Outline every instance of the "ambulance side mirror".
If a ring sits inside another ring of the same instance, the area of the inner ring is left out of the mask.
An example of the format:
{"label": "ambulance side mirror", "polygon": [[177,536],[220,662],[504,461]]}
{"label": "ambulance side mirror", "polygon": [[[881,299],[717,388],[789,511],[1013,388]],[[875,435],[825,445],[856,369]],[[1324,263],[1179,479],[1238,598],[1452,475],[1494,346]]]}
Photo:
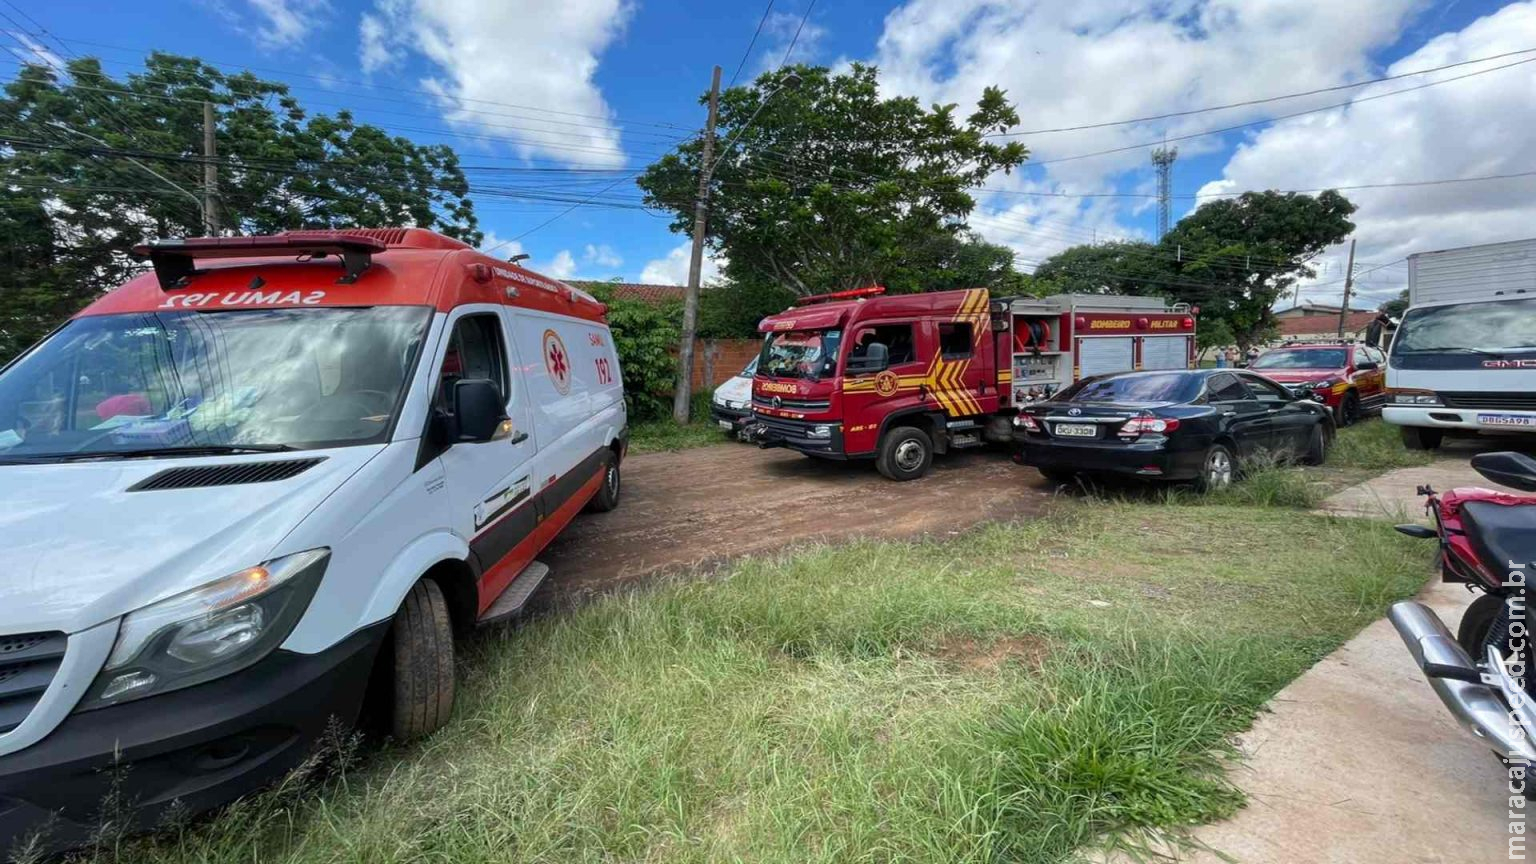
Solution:
{"label": "ambulance side mirror", "polygon": [[511,431],[505,408],[505,400],[498,386],[490,379],[466,379],[455,382],[452,398],[454,434],[449,439],[456,442],[485,442],[509,435]]}
{"label": "ambulance side mirror", "polygon": [[855,375],[878,373],[888,368],[889,364],[888,346],[877,342],[873,342],[863,347],[862,353],[850,357],[845,368],[846,374]]}

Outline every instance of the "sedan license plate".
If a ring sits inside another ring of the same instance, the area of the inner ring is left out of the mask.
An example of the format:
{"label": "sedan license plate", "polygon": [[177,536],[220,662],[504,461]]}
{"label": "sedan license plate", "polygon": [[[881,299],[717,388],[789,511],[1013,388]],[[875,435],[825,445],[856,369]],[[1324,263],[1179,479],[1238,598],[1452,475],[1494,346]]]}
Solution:
{"label": "sedan license plate", "polygon": [[1061,437],[1072,437],[1089,438],[1097,436],[1097,427],[1092,424],[1057,423],[1054,427],[1055,434]]}
{"label": "sedan license plate", "polygon": [[1507,414],[1477,414],[1477,422],[1484,425],[1501,426],[1536,427],[1536,417]]}
{"label": "sedan license plate", "polygon": [[717,421],[720,428],[727,431],[731,431],[733,429],[733,425],[731,421],[724,420]]}

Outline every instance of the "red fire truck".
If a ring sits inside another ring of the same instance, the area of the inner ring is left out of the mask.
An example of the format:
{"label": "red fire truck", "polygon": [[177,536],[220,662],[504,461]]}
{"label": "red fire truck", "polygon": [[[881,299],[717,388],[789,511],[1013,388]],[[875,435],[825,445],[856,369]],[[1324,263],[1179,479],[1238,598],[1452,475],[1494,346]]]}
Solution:
{"label": "red fire truck", "polygon": [[1082,377],[1122,370],[1193,367],[1195,354],[1195,311],[1150,297],[1060,295],[1044,298],[992,299],[985,289],[894,295],[874,286],[801,299],[791,309],[764,319],[758,328],[766,335],[752,390],[753,436],[763,447],[785,446],[810,455],[835,459],[874,458],[881,473],[895,480],[914,480],[927,472],[933,456],[951,449],[1012,441],[1011,417],[1020,405],[1045,398]]}

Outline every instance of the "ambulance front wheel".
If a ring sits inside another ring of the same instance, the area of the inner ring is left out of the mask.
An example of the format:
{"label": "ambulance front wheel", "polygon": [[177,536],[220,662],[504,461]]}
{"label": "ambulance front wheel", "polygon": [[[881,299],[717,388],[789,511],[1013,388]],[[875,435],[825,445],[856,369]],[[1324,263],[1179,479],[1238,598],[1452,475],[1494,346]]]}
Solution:
{"label": "ambulance front wheel", "polygon": [[928,472],[933,456],[933,447],[931,437],[921,429],[905,426],[890,430],[882,441],[876,462],[878,470],[889,479],[903,481],[918,479]]}
{"label": "ambulance front wheel", "polygon": [[454,656],[453,633],[448,605],[437,582],[428,578],[416,582],[394,617],[383,660],[387,665],[390,696],[388,732],[398,740],[407,741],[428,735],[445,725],[451,714],[454,698]]}

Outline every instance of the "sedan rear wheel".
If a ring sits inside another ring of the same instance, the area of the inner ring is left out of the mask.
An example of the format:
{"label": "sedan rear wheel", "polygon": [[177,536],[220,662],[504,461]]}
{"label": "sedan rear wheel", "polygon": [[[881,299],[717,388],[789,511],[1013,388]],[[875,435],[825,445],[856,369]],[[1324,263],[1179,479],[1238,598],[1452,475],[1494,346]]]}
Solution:
{"label": "sedan rear wheel", "polygon": [[1196,484],[1201,493],[1228,488],[1231,484],[1236,470],[1235,461],[1230,450],[1224,445],[1216,444],[1207,450]]}

